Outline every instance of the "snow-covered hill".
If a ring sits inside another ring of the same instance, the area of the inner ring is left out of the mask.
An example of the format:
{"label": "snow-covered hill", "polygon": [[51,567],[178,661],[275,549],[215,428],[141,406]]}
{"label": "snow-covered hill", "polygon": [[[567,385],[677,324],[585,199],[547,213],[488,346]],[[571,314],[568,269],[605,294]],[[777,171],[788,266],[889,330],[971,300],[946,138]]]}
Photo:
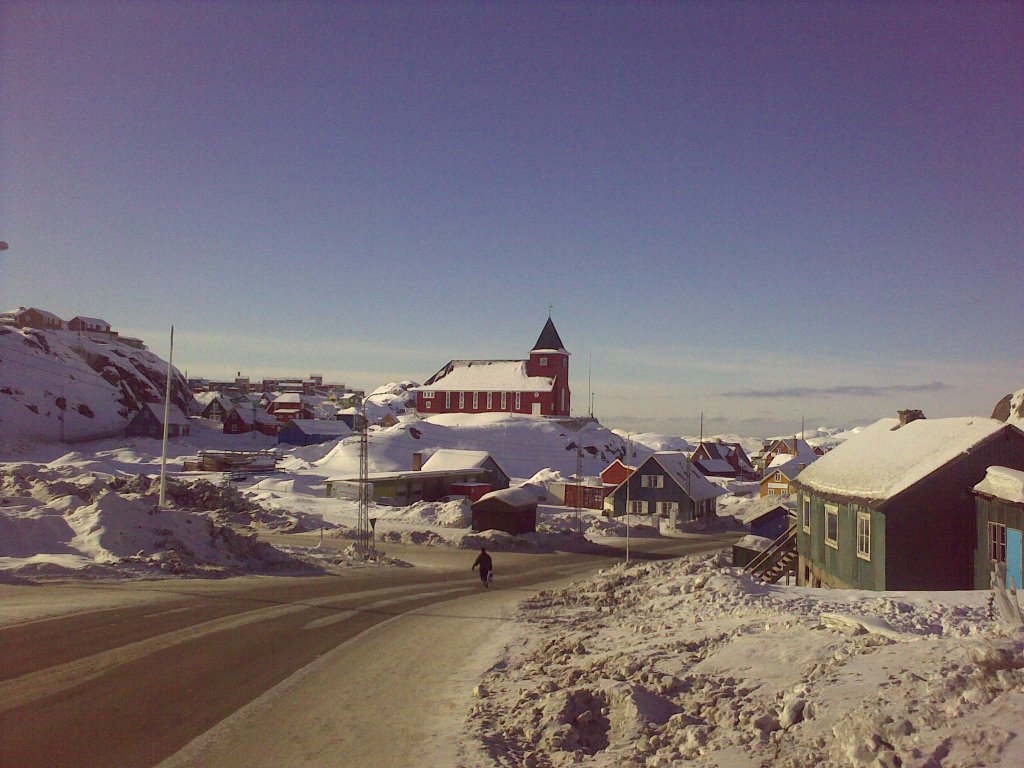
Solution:
{"label": "snow-covered hill", "polygon": [[996,405],[992,414],[992,418],[1020,425],[1024,425],[1024,389],[1020,389],[1003,397]]}
{"label": "snow-covered hill", "polygon": [[[422,451],[425,459],[438,448],[460,448],[488,451],[511,477],[528,478],[547,466],[568,475],[576,472],[576,445],[582,445],[584,454],[584,475],[596,475],[616,458],[623,456],[625,444],[621,437],[596,422],[579,425],[517,414],[444,414],[417,421],[404,422],[386,429],[373,429],[369,435],[371,471],[411,470],[412,453]],[[358,439],[348,438],[337,445],[314,465],[317,473],[330,475],[358,472]]]}
{"label": "snow-covered hill", "polygon": [[[0,440],[17,438],[46,441],[59,440],[63,432],[60,417],[64,404],[63,436],[68,441],[120,435],[142,402],[163,402],[167,363],[151,352],[130,346],[113,337],[103,339],[80,335],[70,331],[39,330],[0,326]],[[185,414],[189,412],[192,398],[184,377],[175,369],[171,399]]]}
{"label": "snow-covered hill", "polygon": [[420,386],[416,383],[408,380],[399,382],[391,382],[376,388],[365,397],[364,402],[366,414],[370,424],[378,422],[389,413],[397,418],[415,414],[416,394],[409,389]]}

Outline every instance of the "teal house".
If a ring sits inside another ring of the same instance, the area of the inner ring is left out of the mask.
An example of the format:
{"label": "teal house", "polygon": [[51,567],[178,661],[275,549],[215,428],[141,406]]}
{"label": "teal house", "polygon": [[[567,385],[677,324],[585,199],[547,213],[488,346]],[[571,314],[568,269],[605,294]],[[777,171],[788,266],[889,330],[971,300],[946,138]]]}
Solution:
{"label": "teal house", "polygon": [[1015,426],[982,417],[926,419],[917,411],[900,411],[900,419],[882,419],[826,454],[800,473],[795,482],[798,498],[797,519],[798,583],[807,586],[877,590],[962,590],[976,587],[976,551],[979,541],[974,489],[992,465],[1024,470],[1024,434]]}
{"label": "teal house", "polygon": [[1024,589],[1024,567],[1022,563],[1022,536],[1024,532],[1024,471],[998,466],[988,467],[985,478],[973,488],[976,511],[976,534],[978,542],[975,559],[975,589],[988,589],[991,583],[991,575],[997,563],[1002,563],[1005,567],[1007,588]]}

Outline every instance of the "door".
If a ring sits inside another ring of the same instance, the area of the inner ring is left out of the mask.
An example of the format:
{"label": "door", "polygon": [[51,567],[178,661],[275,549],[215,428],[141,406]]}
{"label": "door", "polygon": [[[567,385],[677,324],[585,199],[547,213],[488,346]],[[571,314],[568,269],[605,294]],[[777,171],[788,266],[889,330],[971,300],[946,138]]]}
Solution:
{"label": "door", "polygon": [[532,415],[541,415],[541,403],[535,401],[532,405]]}
{"label": "door", "polygon": [[1022,531],[1010,528],[1006,528],[1006,555],[1007,589],[1021,589],[1024,584],[1022,584],[1022,547]]}

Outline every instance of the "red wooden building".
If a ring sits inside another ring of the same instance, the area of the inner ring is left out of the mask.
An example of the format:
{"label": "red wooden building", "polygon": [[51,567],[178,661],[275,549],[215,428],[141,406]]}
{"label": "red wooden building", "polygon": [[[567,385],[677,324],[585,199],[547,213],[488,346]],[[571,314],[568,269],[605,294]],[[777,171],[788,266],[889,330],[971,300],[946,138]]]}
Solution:
{"label": "red wooden building", "polygon": [[451,360],[416,390],[417,410],[422,416],[455,412],[470,413],[502,412],[551,416],[569,416],[571,397],[569,385],[569,357],[550,316],[527,360]]}

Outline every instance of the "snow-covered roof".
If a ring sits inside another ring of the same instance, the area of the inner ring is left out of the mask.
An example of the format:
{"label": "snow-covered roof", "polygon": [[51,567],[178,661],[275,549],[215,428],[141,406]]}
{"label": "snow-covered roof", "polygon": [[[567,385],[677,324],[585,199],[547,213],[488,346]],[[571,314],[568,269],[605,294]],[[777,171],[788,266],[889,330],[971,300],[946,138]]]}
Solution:
{"label": "snow-covered roof", "polygon": [[298,404],[303,402],[303,397],[301,392],[285,392],[274,398],[272,402],[276,404]]}
{"label": "snow-covered roof", "polygon": [[699,501],[718,497],[727,493],[724,489],[708,481],[695,465],[690,461],[685,453],[674,451],[670,452],[659,452],[652,455],[650,459],[656,461],[693,500]]}
{"label": "snow-covered roof", "polygon": [[110,325],[107,321],[97,318],[90,317],[78,315],[74,319],[73,317],[71,321],[78,320],[87,324],[96,325],[100,325],[109,327]]}
{"label": "snow-covered roof", "polygon": [[481,468],[491,455],[485,451],[479,451],[441,448],[434,452],[422,465],[422,470],[439,470]]}
{"label": "snow-covered roof", "polygon": [[44,317],[53,321],[63,323],[64,321],[57,315],[49,311],[40,309],[33,307],[28,307],[30,308],[21,309],[15,314],[19,315],[31,311],[35,312]]}
{"label": "snow-covered roof", "polygon": [[551,391],[554,380],[548,377],[531,377],[526,374],[526,360],[453,360],[418,389],[425,391],[506,391],[513,392],[536,391]]}
{"label": "snow-covered roof", "polygon": [[[186,426],[190,424],[189,420],[176,405],[171,404],[169,411],[169,424],[173,425]],[[165,406],[163,402],[158,403],[145,403],[145,405],[153,414],[157,418],[158,423],[163,424]]]}
{"label": "snow-covered roof", "polygon": [[802,471],[801,464],[804,469],[820,457],[812,451],[809,455],[799,456],[793,456],[789,454],[780,454],[774,457],[763,473],[765,480],[777,472],[781,472],[787,479],[791,480],[797,477]]}
{"label": "snow-covered roof", "polygon": [[320,419],[293,419],[288,424],[308,435],[348,435],[352,434],[352,430],[345,422],[332,420]]}
{"label": "snow-covered roof", "polygon": [[476,503],[482,502],[486,500],[497,499],[511,506],[520,507],[536,505],[538,500],[536,491],[531,489],[519,486],[521,487],[512,487],[493,491],[484,495]]}
{"label": "snow-covered roof", "polygon": [[820,492],[878,501],[887,500],[900,493],[1006,427],[1001,421],[979,417],[962,417],[937,419],[918,419],[900,427],[899,419],[883,418],[821,457],[802,472],[798,481],[801,485]]}
{"label": "snow-covered roof", "polygon": [[987,469],[985,478],[974,486],[974,491],[1012,503],[1024,505],[1024,471],[998,466],[992,466]]}
{"label": "snow-covered roof", "polygon": [[795,438],[780,438],[773,441],[766,453],[776,449],[781,452],[801,458],[808,464],[813,461],[819,456],[813,449],[803,438]]}
{"label": "snow-covered roof", "polygon": [[720,458],[699,458],[694,461],[705,473],[716,474],[733,474],[736,470],[727,460]]}

